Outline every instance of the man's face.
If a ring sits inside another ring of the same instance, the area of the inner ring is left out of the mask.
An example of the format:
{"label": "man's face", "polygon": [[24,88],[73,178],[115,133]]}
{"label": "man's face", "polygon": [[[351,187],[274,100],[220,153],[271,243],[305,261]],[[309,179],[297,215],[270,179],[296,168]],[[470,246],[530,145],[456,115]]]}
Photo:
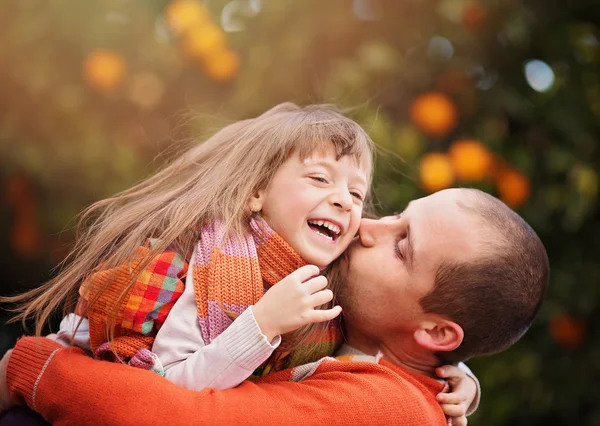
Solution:
{"label": "man's face", "polygon": [[344,311],[344,320],[355,330],[374,338],[411,334],[425,317],[418,301],[432,290],[438,266],[444,261],[469,261],[476,256],[481,226],[473,216],[457,205],[457,201],[465,194],[457,189],[438,192],[430,196],[411,202],[401,214],[376,220],[363,219],[359,232],[359,238],[353,242],[341,262],[342,271],[347,270],[345,281],[337,293]]}

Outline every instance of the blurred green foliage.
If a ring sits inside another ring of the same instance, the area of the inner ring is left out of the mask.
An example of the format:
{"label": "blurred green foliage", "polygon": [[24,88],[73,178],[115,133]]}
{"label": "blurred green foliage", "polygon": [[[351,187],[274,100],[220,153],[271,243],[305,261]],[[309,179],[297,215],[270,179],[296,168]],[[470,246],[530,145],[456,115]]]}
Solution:
{"label": "blurred green foliage", "polygon": [[[522,341],[503,354],[470,361],[483,386],[483,402],[469,423],[475,425],[600,425],[600,341],[599,334],[600,268],[596,259],[600,246],[598,191],[600,116],[600,5],[596,1],[516,0],[248,0],[189,2],[107,0],[92,2],[23,0],[0,3],[0,24],[5,35],[0,43],[0,182],[3,193],[0,227],[4,294],[41,283],[66,252],[75,215],[88,203],[119,191],[151,173],[178,140],[212,131],[225,120],[257,115],[277,103],[290,100],[300,103],[332,102],[349,108],[382,148],[376,175],[375,196],[381,213],[400,209],[410,200],[436,188],[451,185],[476,186],[499,196],[517,209],[542,237],[551,259],[552,280],[548,298],[536,322]],[[457,140],[475,141],[476,151],[458,150]],[[0,346],[7,349],[15,335],[0,332]],[[426,92],[446,101],[417,103]]]}

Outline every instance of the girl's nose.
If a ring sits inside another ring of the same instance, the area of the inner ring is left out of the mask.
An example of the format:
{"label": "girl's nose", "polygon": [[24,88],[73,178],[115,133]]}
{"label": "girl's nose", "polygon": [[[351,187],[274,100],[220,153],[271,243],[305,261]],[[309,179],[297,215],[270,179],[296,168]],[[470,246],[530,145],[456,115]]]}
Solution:
{"label": "girl's nose", "polygon": [[346,188],[344,188],[332,195],[331,201],[333,205],[345,211],[348,211],[352,209],[353,203],[352,195],[350,193]]}

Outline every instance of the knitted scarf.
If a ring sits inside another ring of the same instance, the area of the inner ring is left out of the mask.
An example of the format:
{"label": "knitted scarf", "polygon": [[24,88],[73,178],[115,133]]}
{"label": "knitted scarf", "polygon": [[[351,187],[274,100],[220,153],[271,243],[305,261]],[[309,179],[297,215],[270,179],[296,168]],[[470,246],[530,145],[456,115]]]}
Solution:
{"label": "knitted scarf", "polygon": [[[233,235],[226,238],[224,225],[217,223],[203,228],[193,264],[193,278],[196,297],[198,317],[203,339],[207,345],[227,328],[233,321],[232,317],[240,314],[251,305],[255,304],[264,294],[266,290],[306,263],[279,235],[269,227],[263,219],[256,215],[250,219],[250,232],[243,236]],[[331,356],[342,341],[338,322],[334,320],[324,333],[317,333],[309,337],[291,352],[275,352],[252,376],[257,377],[310,362],[325,356]]]}

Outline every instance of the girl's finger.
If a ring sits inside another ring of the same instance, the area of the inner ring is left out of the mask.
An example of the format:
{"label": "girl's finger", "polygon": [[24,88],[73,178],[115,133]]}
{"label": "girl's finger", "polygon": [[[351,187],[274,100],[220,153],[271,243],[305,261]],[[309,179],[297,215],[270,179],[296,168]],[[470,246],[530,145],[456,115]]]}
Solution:
{"label": "girl's finger", "polygon": [[452,420],[452,425],[455,426],[467,426],[468,421],[467,420],[466,416],[461,416],[459,417],[453,417]]}
{"label": "girl's finger", "polygon": [[292,276],[296,278],[301,282],[304,282],[308,280],[313,277],[318,276],[320,272],[319,268],[315,265],[306,265],[299,268],[288,276]]}
{"label": "girl's finger", "polygon": [[441,407],[443,411],[447,416],[454,417],[460,417],[465,415],[466,414],[466,410],[460,405],[450,404],[441,404]]}
{"label": "girl's finger", "polygon": [[445,365],[436,369],[436,374],[441,378],[461,378],[466,376],[466,375],[462,370],[455,366],[451,365]]}
{"label": "girl's finger", "polygon": [[336,306],[326,310],[314,310],[311,315],[311,319],[313,323],[329,321],[335,318],[342,312],[342,308],[340,306]]}
{"label": "girl's finger", "polygon": [[303,286],[305,286],[306,290],[311,294],[323,289],[326,288],[328,282],[326,277],[321,275],[320,275],[304,282]]}
{"label": "girl's finger", "polygon": [[448,404],[459,404],[463,402],[464,402],[464,398],[460,396],[461,395],[455,392],[451,392],[453,393],[441,393],[436,396],[436,398],[439,403]]}
{"label": "girl's finger", "polygon": [[327,303],[333,299],[333,292],[329,289],[325,289],[312,294],[311,297],[311,306],[316,307],[324,304]]}

